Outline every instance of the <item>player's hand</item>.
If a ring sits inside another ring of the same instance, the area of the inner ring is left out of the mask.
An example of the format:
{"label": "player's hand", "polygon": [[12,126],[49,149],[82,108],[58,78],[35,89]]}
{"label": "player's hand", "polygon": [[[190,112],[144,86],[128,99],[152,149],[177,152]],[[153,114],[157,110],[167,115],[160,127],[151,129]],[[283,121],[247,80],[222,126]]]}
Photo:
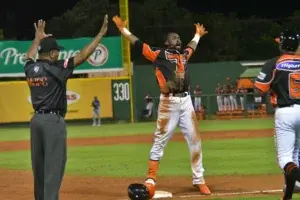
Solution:
{"label": "player's hand", "polygon": [[205,26],[204,28],[203,24],[195,23],[197,24],[194,24],[196,28],[196,34],[200,35],[200,37],[201,37],[207,34],[208,32],[207,30],[206,32]]}
{"label": "player's hand", "polygon": [[36,38],[41,40],[42,39],[46,37],[52,36],[52,34],[46,34],[45,31],[46,22],[42,20],[39,20],[38,23],[34,23],[35,31],[35,36]]}
{"label": "player's hand", "polygon": [[108,25],[108,16],[107,13],[104,17],[103,23],[99,33],[102,35],[105,35],[107,33]]}
{"label": "player's hand", "polygon": [[127,21],[123,21],[120,17],[116,15],[116,17],[115,15],[112,19],[115,24],[119,30],[121,30],[126,27],[127,23]]}

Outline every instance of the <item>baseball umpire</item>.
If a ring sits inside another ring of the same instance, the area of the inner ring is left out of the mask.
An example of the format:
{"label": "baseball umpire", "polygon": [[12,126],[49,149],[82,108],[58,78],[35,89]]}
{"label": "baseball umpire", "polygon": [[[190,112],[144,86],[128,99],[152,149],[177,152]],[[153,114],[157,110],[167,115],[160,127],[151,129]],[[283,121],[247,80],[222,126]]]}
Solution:
{"label": "baseball umpire", "polygon": [[[64,119],[67,110],[66,87],[67,81],[73,73],[74,68],[85,62],[94,51],[98,45],[101,39],[107,32],[108,16],[105,15],[103,24],[101,29],[95,38],[75,56],[64,60],[58,60],[60,51],[64,48],[57,44],[56,39],[50,35],[45,35],[45,21],[39,20],[35,27],[35,38],[30,48],[27,53],[24,68],[25,73],[30,90],[32,103],[34,114],[30,122],[30,132],[32,169],[34,178],[34,194],[35,200],[59,200],[59,192],[64,173],[66,161],[66,125]],[[37,52],[40,58],[35,61]]]}
{"label": "baseball umpire", "polygon": [[284,172],[286,183],[286,188],[282,200],[291,200],[296,181],[300,181],[300,170],[298,166],[298,150],[300,142],[300,82],[300,54],[296,52],[300,42],[300,35],[288,30],[281,33],[280,39],[279,39],[281,55],[267,61],[258,75],[254,84],[255,88],[259,90],[261,93],[265,93],[271,90],[272,96],[274,99],[271,101],[275,103],[275,138],[278,162],[280,167]]}

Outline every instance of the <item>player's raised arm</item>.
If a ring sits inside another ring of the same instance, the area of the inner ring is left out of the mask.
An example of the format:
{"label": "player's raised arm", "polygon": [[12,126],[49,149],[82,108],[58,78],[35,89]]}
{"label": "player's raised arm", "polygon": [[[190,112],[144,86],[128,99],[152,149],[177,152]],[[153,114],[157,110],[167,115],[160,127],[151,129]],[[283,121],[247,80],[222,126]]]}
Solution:
{"label": "player's raised arm", "polygon": [[53,36],[50,34],[45,34],[45,30],[46,22],[42,20],[39,20],[38,23],[34,23],[35,31],[35,38],[32,43],[26,55],[26,60],[30,60],[30,59],[34,60],[36,57],[38,49],[39,44],[42,39],[49,36]]}
{"label": "player's raised arm", "polygon": [[129,31],[126,27],[127,22],[122,20],[119,16],[115,16],[114,15],[113,20],[119,30],[123,36],[124,37],[129,41],[131,45],[133,45],[135,49],[139,51],[145,58],[152,62],[154,62],[160,52],[160,50],[159,49],[155,49],[151,47],[147,44],[143,42]]}
{"label": "player's raised arm", "polygon": [[201,37],[202,37],[208,33],[203,25],[203,24],[196,23],[195,25],[194,23],[196,30],[195,35],[193,39],[187,44],[187,48],[186,50],[188,54],[187,57],[189,59],[194,51],[195,51],[199,42]]}
{"label": "player's raised arm", "polygon": [[275,58],[267,61],[262,68],[261,72],[258,75],[254,83],[254,86],[255,90],[261,94],[263,94],[269,91],[271,84],[275,76],[276,70],[275,65],[276,67],[276,62],[277,58]]}
{"label": "player's raised arm", "polygon": [[103,36],[105,35],[107,31],[108,21],[108,17],[109,16],[105,15],[102,26],[99,32],[94,39],[79,52],[74,58],[74,67],[76,67],[78,66],[87,60],[93,52],[94,52]]}

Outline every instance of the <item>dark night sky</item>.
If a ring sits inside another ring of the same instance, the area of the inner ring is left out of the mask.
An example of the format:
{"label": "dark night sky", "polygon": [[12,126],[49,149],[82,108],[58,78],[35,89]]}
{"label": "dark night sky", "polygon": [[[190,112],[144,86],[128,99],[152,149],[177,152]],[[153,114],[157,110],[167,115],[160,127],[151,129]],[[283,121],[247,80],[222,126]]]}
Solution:
{"label": "dark night sky", "polygon": [[[20,34],[28,35],[28,30],[32,29],[33,22],[41,18],[45,20],[49,20],[54,16],[60,15],[75,5],[78,0],[38,0],[9,0],[0,6],[0,28],[7,26],[14,26]],[[249,1],[241,0],[237,1],[215,0],[178,0],[180,6],[184,7],[193,12],[208,12],[215,11],[224,13],[235,12],[239,14],[239,16],[246,18],[253,15],[270,18],[279,18],[291,15],[294,10],[300,10],[300,4],[295,1],[295,4],[291,1],[286,5],[281,2],[279,2],[278,6],[272,3],[270,4],[271,1],[263,0],[259,1],[257,0]],[[8,24],[5,15],[10,12],[15,13],[17,24]],[[118,0],[109,0],[112,2],[118,2]],[[129,0],[129,3],[133,1],[140,1],[138,0]]]}

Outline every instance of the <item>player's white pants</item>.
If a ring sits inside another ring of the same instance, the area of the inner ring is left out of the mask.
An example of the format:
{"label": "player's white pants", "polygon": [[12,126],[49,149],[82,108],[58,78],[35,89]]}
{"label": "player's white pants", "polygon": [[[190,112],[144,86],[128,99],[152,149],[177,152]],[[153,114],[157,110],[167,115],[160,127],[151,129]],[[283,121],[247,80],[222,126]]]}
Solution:
{"label": "player's white pants", "polygon": [[150,151],[150,160],[161,160],[163,156],[164,149],[168,142],[171,138],[177,125],[179,126],[187,142],[189,148],[191,164],[191,167],[193,175],[193,184],[199,184],[204,182],[203,176],[204,170],[202,162],[202,156],[201,141],[199,133],[198,121],[196,116],[190,95],[186,97],[165,97],[161,95],[159,104],[158,109],[157,128],[154,134],[154,142],[152,147]]}
{"label": "player's white pants", "polygon": [[237,110],[237,106],[238,108],[237,103],[236,96],[234,95],[230,95],[230,98],[231,110]]}
{"label": "player's white pants", "polygon": [[231,108],[230,100],[229,96],[224,96],[224,103],[223,110],[230,110]]}
{"label": "player's white pants", "polygon": [[222,111],[223,109],[223,101],[222,96],[219,96],[218,94],[217,99],[218,111]]}
{"label": "player's white pants", "polygon": [[283,169],[287,163],[292,162],[296,163],[298,166],[298,158],[300,139],[300,105],[295,105],[292,107],[276,108],[275,115],[275,143],[277,151],[277,157],[280,168]]}
{"label": "player's white pants", "polygon": [[201,110],[201,97],[195,97],[194,100],[195,107],[195,111],[197,112]]}
{"label": "player's white pants", "polygon": [[244,110],[244,97],[242,96],[240,96],[240,101],[241,109]]}

